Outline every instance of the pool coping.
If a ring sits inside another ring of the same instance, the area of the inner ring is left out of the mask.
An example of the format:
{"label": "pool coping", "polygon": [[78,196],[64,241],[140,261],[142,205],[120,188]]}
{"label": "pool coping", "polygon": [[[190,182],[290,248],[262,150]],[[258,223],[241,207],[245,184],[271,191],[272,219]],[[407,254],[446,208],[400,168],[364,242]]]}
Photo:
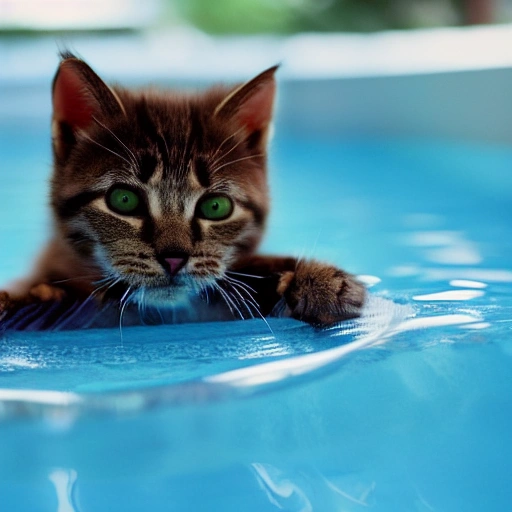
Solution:
{"label": "pool coping", "polygon": [[67,47],[95,65],[98,72],[109,79],[136,80],[141,77],[194,82],[222,80],[232,81],[244,79],[261,69],[278,63],[282,63],[281,78],[286,80],[323,79],[409,75],[507,68],[512,67],[512,24],[424,29],[404,31],[387,31],[368,34],[332,33],[307,33],[288,36],[259,35],[255,36],[210,36],[189,27],[113,35],[105,35],[80,32],[64,37],[48,34],[30,38],[0,38],[0,48],[2,56],[2,72],[0,86],[21,80],[26,83],[45,81],[52,78],[58,59],[58,50]]}
{"label": "pool coping", "polygon": [[86,59],[105,80],[133,86],[147,85],[201,88],[217,81],[229,83],[246,80],[269,66],[281,63],[279,71],[278,120],[286,131],[300,130],[315,136],[335,133],[341,137],[416,137],[503,144],[512,144],[512,105],[509,92],[512,77],[512,25],[489,26],[384,32],[372,34],[300,34],[291,36],[211,37],[190,28],[108,36],[77,34],[66,40],[57,40],[51,35],[30,39],[0,39],[1,68],[0,95],[10,99],[0,103],[0,118],[42,120],[46,123],[50,116],[50,87],[58,61],[58,49],[66,47]]}

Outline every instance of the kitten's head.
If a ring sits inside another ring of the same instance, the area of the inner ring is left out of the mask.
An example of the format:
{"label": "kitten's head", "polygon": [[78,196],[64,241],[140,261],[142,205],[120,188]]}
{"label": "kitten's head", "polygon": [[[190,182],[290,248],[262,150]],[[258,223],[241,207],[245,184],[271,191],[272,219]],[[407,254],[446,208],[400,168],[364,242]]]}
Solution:
{"label": "kitten's head", "polygon": [[58,233],[72,248],[78,260],[96,268],[103,276],[117,280],[133,290],[138,290],[151,300],[175,302],[181,296],[201,289],[223,278],[230,266],[253,252],[261,239],[268,210],[266,167],[266,143],[275,92],[275,66],[245,84],[234,89],[218,87],[196,95],[165,93],[149,90],[135,92],[116,87],[110,89],[87,64],[71,55],[65,55],[55,76],[53,88],[53,124],[54,175],[52,181],[52,201]]}

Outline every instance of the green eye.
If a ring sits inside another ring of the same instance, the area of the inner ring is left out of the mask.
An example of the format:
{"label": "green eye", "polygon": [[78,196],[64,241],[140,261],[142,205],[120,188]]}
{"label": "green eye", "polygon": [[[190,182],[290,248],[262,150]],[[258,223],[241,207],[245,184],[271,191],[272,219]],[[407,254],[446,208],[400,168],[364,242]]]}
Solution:
{"label": "green eye", "polygon": [[113,211],[120,214],[129,215],[134,213],[138,209],[140,202],[139,196],[134,192],[132,190],[120,187],[115,187],[107,194],[107,204]]}
{"label": "green eye", "polygon": [[198,202],[198,216],[205,219],[212,220],[222,220],[228,218],[231,214],[233,210],[233,204],[230,198],[223,196],[207,196]]}

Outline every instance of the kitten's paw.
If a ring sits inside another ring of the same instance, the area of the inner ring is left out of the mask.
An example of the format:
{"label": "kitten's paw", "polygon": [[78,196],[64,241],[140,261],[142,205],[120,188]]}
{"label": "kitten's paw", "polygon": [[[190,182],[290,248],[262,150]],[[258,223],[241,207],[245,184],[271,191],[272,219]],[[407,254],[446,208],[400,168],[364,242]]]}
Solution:
{"label": "kitten's paw", "polygon": [[30,289],[29,294],[33,301],[34,302],[60,301],[64,298],[65,294],[64,290],[60,288],[55,287],[45,283],[40,284],[35,286]]}
{"label": "kitten's paw", "polygon": [[0,291],[0,321],[15,313],[22,308],[31,304],[41,303],[53,301],[57,302],[61,301],[65,296],[65,291],[45,283],[41,283],[31,288],[27,294],[22,296],[13,296],[4,291]]}
{"label": "kitten's paw", "polygon": [[0,321],[5,317],[6,317],[11,306],[11,299],[8,293],[3,291],[0,291]]}
{"label": "kitten's paw", "polygon": [[294,271],[283,272],[278,285],[278,293],[284,297],[293,317],[317,326],[324,326],[359,316],[365,299],[366,293],[365,287],[351,275],[333,266],[312,261],[300,261]]}

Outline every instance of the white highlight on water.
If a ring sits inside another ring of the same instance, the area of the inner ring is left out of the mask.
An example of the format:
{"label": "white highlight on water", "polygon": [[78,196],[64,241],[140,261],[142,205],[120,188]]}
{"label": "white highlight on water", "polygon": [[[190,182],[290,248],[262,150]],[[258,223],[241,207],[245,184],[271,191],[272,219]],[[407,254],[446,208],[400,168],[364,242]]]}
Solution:
{"label": "white highlight on water", "polygon": [[359,275],[358,274],[357,279],[364,284],[369,288],[381,282],[381,280],[379,277],[371,275]]}
{"label": "white highlight on water", "polygon": [[467,325],[461,326],[462,327],[466,329],[471,329],[478,330],[487,328],[491,326],[492,325],[488,322],[477,322],[479,323],[475,323]]}
{"label": "white highlight on water", "polygon": [[[364,330],[363,334],[353,342],[330,349],[318,352],[260,364],[253,366],[242,368],[211,376],[205,378],[204,381],[209,382],[226,384],[236,387],[247,387],[271,384],[292,377],[300,376],[333,363],[356,351],[385,343],[403,322],[414,314],[414,309],[409,306],[399,305],[385,299],[374,296],[369,296],[363,315],[358,321]],[[335,326],[329,330],[332,336],[340,336],[348,332],[340,326]]]}
{"label": "white highlight on water", "polygon": [[475,290],[464,289],[460,290],[452,290],[429,294],[421,295],[417,295],[413,297],[413,300],[420,301],[462,301],[469,300],[483,296],[486,292],[479,290]]}
{"label": "white highlight on water", "polygon": [[77,472],[72,469],[55,469],[49,474],[48,478],[53,483],[57,495],[58,507],[56,512],[78,512],[75,508],[71,501],[72,491],[77,478]]}
{"label": "white highlight on water", "polygon": [[462,268],[430,268],[424,269],[425,275],[428,279],[434,280],[453,279],[465,279],[486,282],[493,282],[512,283],[512,271],[505,269],[466,268]]}
{"label": "white highlight on water", "polygon": [[265,492],[270,502],[281,510],[285,509],[280,501],[287,500],[295,496],[299,503],[294,503],[294,509],[298,512],[313,512],[313,508],[311,503],[302,489],[296,484],[284,476],[279,469],[269,464],[263,463],[253,463],[252,466],[257,475],[260,486]]}
{"label": "white highlight on water", "polygon": [[449,315],[443,315],[427,317],[414,318],[406,320],[399,326],[395,329],[394,333],[409,331],[434,327],[441,327],[455,325],[461,325],[474,323],[480,319],[473,316],[462,314],[451,314]]}
{"label": "white highlight on water", "polygon": [[436,263],[452,265],[477,265],[481,263],[483,259],[476,244],[465,237],[464,233],[456,231],[418,231],[407,236],[406,243],[412,246],[429,248],[425,253],[425,257],[429,260]]}
{"label": "white highlight on water", "polygon": [[68,406],[81,403],[83,400],[77,393],[67,392],[44,390],[10,389],[4,389],[0,388],[0,401],[19,401],[51,405],[64,406]]}
{"label": "white highlight on water", "polygon": [[482,289],[487,287],[488,285],[485,283],[477,281],[460,279],[454,279],[449,282],[450,286],[468,288]]}
{"label": "white highlight on water", "polygon": [[17,357],[9,356],[0,359],[0,367],[7,367],[26,368],[30,368],[32,369],[41,367],[43,365],[34,361],[29,360],[22,357]]}

